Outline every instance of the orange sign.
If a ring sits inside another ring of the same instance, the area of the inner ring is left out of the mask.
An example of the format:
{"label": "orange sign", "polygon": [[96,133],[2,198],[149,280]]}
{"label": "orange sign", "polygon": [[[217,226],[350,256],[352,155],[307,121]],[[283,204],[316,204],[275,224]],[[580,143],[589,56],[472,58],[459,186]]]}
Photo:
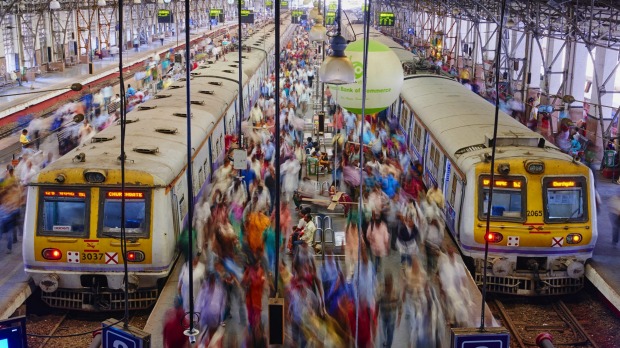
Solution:
{"label": "orange sign", "polygon": [[53,197],[69,197],[86,198],[86,193],[84,192],[63,191],[44,191],[44,196]]}
{"label": "orange sign", "polygon": [[[495,180],[494,186],[496,187],[511,188],[521,188],[522,186],[522,182],[518,180]],[[484,179],[482,180],[483,186],[489,186],[490,182],[490,179]]]}
{"label": "orange sign", "polygon": [[552,187],[575,187],[576,185],[577,184],[573,181],[554,181],[551,183]]}
{"label": "orange sign", "polygon": [[[140,199],[144,198],[144,192],[139,192],[125,191],[124,193],[124,197],[130,199]],[[122,198],[123,194],[121,191],[108,191],[106,197],[109,198]]]}

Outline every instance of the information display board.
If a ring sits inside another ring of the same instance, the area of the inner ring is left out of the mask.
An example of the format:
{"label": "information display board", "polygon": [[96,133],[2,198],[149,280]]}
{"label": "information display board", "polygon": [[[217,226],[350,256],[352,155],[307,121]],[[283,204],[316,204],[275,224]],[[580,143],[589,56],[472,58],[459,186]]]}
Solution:
{"label": "information display board", "polygon": [[335,20],[336,14],[335,12],[327,12],[326,14],[325,21],[325,25],[333,25],[335,24]]}
{"label": "information display board", "polygon": [[379,12],[379,26],[394,26],[395,24],[395,14],[392,12]]}
{"label": "information display board", "polygon": [[173,16],[171,11],[169,10],[163,9],[159,9],[157,15],[157,17],[158,23],[162,24],[167,23],[173,23]]}
{"label": "information display board", "polygon": [[241,23],[254,24],[254,14],[253,10],[241,10]]}

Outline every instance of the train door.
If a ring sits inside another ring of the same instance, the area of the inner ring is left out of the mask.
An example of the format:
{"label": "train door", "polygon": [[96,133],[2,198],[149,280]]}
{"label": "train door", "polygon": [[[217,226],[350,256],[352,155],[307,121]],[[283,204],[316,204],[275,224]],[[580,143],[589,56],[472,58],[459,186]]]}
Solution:
{"label": "train door", "polygon": [[173,211],[173,225],[174,229],[175,239],[177,239],[180,233],[180,221],[181,221],[179,205],[179,198],[175,192],[172,192],[171,196]]}

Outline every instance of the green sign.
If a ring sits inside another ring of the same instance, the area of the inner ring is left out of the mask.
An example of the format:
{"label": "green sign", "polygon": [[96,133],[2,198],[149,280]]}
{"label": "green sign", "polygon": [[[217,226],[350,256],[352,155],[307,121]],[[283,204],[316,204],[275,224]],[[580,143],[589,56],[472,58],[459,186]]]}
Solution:
{"label": "green sign", "polygon": [[241,10],[240,15],[242,16],[240,17],[241,23],[253,24],[254,22],[254,15],[253,10]]}
{"label": "green sign", "polygon": [[210,9],[209,13],[210,15],[210,17],[216,17],[223,13],[223,9]]}
{"label": "green sign", "polygon": [[289,1],[283,0],[281,0],[280,3],[280,8],[283,9],[288,9],[289,7]]}
{"label": "green sign", "polygon": [[292,13],[292,17],[301,17],[304,13],[304,11],[302,10],[293,10]]}
{"label": "green sign", "polygon": [[330,3],[328,6],[328,10],[331,11],[335,12],[337,9],[337,3]]}
{"label": "green sign", "polygon": [[325,25],[333,25],[335,24],[335,20],[336,14],[335,12],[327,12],[326,14],[325,21]]}
{"label": "green sign", "polygon": [[170,10],[169,10],[162,9],[158,10],[158,17],[169,17],[171,12]]}
{"label": "green sign", "polygon": [[380,12],[379,15],[379,26],[394,26],[395,22],[395,16],[393,12]]}
{"label": "green sign", "polygon": [[265,0],[265,6],[268,7],[272,7],[273,5],[273,0]]}
{"label": "green sign", "polygon": [[368,6],[366,5],[362,5],[362,12],[367,12],[368,10]]}
{"label": "green sign", "polygon": [[237,0],[240,1],[242,7],[246,6],[245,5],[245,0]]}

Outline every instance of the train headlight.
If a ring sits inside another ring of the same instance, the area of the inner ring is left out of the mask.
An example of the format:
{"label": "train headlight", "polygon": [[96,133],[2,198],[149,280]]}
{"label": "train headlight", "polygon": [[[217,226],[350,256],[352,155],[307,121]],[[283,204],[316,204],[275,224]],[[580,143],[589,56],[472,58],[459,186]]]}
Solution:
{"label": "train headlight", "polygon": [[133,251],[128,251],[126,254],[126,258],[128,262],[141,262],[145,260],[145,254],[141,251],[135,250],[131,250]]}
{"label": "train headlight", "polygon": [[505,277],[511,275],[512,273],[513,268],[511,263],[508,259],[504,258],[498,258],[494,260],[493,259],[492,266],[493,275],[500,277]]}
{"label": "train headlight", "polygon": [[47,293],[51,293],[55,291],[56,291],[59,286],[59,279],[60,279],[58,275],[54,273],[50,274],[48,274],[43,277],[39,283],[39,286],[43,292]]}
{"label": "train headlight", "polygon": [[581,242],[582,240],[582,235],[578,233],[572,233],[567,235],[566,240],[567,244],[577,244]]}
{"label": "train headlight", "polygon": [[576,279],[578,279],[584,276],[585,272],[585,270],[583,262],[576,260],[569,260],[565,263],[567,267],[566,271],[567,275],[571,278]]}
{"label": "train headlight", "polygon": [[83,172],[84,178],[85,180],[90,183],[101,183],[105,181],[106,179],[106,172],[102,170],[86,170]]}
{"label": "train headlight", "polygon": [[489,232],[485,235],[485,239],[490,243],[498,243],[503,240],[503,236],[501,233],[495,232]]}
{"label": "train headlight", "polygon": [[42,255],[44,259],[49,260],[55,260],[53,261],[60,260],[62,257],[62,253],[59,249],[53,248],[46,248],[42,250]]}

